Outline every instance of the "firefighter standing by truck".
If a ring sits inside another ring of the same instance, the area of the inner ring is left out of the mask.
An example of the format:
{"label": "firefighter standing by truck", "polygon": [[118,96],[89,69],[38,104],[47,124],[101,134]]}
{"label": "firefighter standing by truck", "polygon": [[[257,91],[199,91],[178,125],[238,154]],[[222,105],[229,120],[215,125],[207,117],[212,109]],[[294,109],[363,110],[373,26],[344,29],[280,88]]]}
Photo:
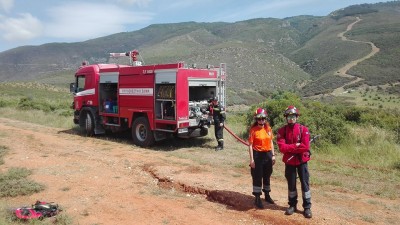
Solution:
{"label": "firefighter standing by truck", "polygon": [[251,172],[253,188],[253,192],[252,193],[255,197],[255,206],[260,209],[264,208],[261,199],[262,192],[266,193],[265,194],[265,201],[271,204],[274,204],[274,202],[270,196],[270,178],[272,174],[273,170],[273,166],[275,163],[275,157],[273,139],[273,133],[271,128],[267,120],[267,110],[258,107],[254,115],[254,122],[250,129],[248,143],[249,141],[249,151]]}
{"label": "firefighter standing by truck", "polygon": [[306,218],[312,218],[311,207],[311,193],[309,183],[309,174],[307,162],[310,160],[310,135],[307,127],[296,122],[300,114],[298,109],[291,105],[284,112],[284,117],[286,118],[287,124],[278,130],[277,141],[280,152],[284,153],[282,161],[285,163],[285,176],[287,180],[288,188],[288,202],[289,206],[284,214],[291,215],[297,210],[298,195],[296,185],[296,177],[298,173],[300,179],[302,194],[304,212],[303,213]]}
{"label": "firefighter standing by truck", "polygon": [[218,144],[216,148],[216,152],[224,149],[224,144],[223,135],[224,123],[226,118],[225,109],[219,104],[218,99],[217,97],[213,97],[209,99],[210,107],[210,112],[213,118],[214,124],[215,133],[215,137],[217,141]]}

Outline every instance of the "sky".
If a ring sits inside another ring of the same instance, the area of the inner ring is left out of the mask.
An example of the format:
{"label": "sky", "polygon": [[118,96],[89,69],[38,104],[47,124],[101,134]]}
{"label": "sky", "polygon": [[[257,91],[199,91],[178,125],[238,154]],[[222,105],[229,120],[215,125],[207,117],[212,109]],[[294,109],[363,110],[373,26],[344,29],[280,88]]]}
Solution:
{"label": "sky", "polygon": [[383,0],[379,1],[373,0],[169,0],[87,0],[83,1],[75,0],[0,0],[0,52],[20,46],[31,45],[38,45],[56,42],[78,42],[122,32],[136,31],[152,24],[177,23],[193,21],[198,22],[234,22],[257,18],[283,18],[302,15],[325,16],[334,11],[351,5],[367,3],[387,2]]}

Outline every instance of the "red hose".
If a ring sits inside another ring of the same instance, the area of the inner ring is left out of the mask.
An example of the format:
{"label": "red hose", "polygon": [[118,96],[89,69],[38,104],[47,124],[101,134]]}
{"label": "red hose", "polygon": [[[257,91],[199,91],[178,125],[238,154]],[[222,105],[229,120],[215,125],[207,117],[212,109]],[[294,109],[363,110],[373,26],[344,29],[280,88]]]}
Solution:
{"label": "red hose", "polygon": [[224,128],[233,136],[239,141],[245,145],[248,146],[250,145],[235,134],[228,128],[224,125]]}

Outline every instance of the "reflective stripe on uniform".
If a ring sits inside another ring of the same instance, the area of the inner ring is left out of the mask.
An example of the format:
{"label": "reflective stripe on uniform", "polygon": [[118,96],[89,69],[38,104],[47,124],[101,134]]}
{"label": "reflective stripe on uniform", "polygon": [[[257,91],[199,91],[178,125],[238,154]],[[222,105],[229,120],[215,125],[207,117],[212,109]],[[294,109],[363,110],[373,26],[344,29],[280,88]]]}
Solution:
{"label": "reflective stripe on uniform", "polygon": [[253,186],[253,192],[256,193],[261,193],[262,188],[257,186]]}
{"label": "reflective stripe on uniform", "polygon": [[269,192],[271,191],[270,185],[266,185],[265,187],[264,185],[264,191]]}
{"label": "reflective stripe on uniform", "polygon": [[302,193],[305,199],[310,199],[311,197],[311,191],[310,190],[306,192],[304,192]]}
{"label": "reflective stripe on uniform", "polygon": [[297,196],[297,191],[290,192],[289,190],[288,194],[289,198],[293,198]]}

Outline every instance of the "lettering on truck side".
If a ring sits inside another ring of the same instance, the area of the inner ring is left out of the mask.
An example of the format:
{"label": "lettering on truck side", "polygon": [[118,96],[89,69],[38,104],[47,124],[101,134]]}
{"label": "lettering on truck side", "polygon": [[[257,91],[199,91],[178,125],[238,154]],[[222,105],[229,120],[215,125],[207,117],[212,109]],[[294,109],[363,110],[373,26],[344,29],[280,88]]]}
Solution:
{"label": "lettering on truck side", "polygon": [[153,74],[154,72],[154,70],[143,70],[143,74]]}
{"label": "lettering on truck side", "polygon": [[119,89],[119,94],[121,95],[125,95],[142,96],[153,96],[153,88],[123,88]]}

